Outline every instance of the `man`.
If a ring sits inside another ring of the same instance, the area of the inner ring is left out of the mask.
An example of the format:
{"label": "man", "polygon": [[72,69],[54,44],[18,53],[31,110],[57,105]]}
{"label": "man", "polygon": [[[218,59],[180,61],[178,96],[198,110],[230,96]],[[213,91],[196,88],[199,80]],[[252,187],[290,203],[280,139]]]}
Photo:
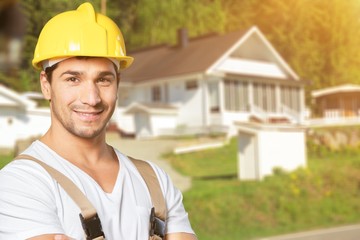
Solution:
{"label": "man", "polygon": [[[82,191],[97,210],[105,237],[110,240],[133,239],[143,240],[149,239],[150,217],[152,205],[148,190],[137,169],[128,158],[117,150],[105,143],[105,128],[115,108],[119,81],[119,71],[128,67],[133,60],[126,53],[122,35],[115,23],[104,15],[96,14],[91,4],[85,2],[75,11],[70,11],[57,15],[45,25],[39,37],[33,61],[34,68],[41,68],[40,83],[44,97],[49,100],[51,112],[51,126],[45,135],[39,140],[34,142],[24,153],[39,159],[68,177]],[[16,239],[84,239],[84,233],[79,217],[80,209],[59,184],[37,162],[21,159],[12,162],[0,171],[0,239]],[[183,206],[181,192],[172,185],[168,176],[160,169],[151,163],[159,181],[166,203],[167,210],[165,240],[191,240],[196,239]]]}

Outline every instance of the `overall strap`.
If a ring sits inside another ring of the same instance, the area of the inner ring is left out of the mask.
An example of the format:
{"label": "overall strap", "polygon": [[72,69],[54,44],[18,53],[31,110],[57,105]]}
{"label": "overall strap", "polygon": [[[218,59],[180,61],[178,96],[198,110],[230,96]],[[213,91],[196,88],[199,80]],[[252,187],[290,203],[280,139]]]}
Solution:
{"label": "overall strap", "polygon": [[[104,233],[103,233],[100,220],[95,209],[84,194],[70,179],[60,172],[43,162],[29,155],[22,154],[17,156],[14,160],[30,160],[35,162],[42,166],[60,185],[68,194],[81,210],[80,217],[87,240],[101,240],[105,239]],[[151,198],[155,211],[154,215],[165,222],[167,217],[167,209],[163,193],[162,192],[158,178],[154,170],[148,162],[128,157],[132,161],[147,185]]]}
{"label": "overall strap", "polygon": [[17,156],[14,160],[30,160],[35,162],[42,166],[61,186],[67,193],[77,205],[81,209],[80,217],[87,240],[101,240],[105,239],[104,233],[102,231],[101,223],[96,211],[96,210],[84,194],[70,179],[60,172],[43,162],[29,155],[22,154]]}
{"label": "overall strap", "polygon": [[162,193],[158,178],[154,170],[151,165],[147,162],[142,160],[132,158],[132,157],[128,156],[128,157],[133,163],[134,164],[144,180],[148,188],[154,208],[155,208],[155,216],[159,218],[164,221],[166,221],[167,215],[167,209],[163,193]]}

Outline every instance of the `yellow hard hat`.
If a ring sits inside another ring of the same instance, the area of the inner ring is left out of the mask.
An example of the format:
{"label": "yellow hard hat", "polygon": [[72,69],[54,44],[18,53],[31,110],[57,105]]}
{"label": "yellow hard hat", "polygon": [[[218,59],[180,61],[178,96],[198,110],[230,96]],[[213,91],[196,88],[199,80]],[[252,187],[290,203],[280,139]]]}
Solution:
{"label": "yellow hard hat", "polygon": [[119,28],[111,19],[104,15],[96,13],[92,5],[87,2],[79,6],[77,10],[64,12],[57,15],[48,21],[41,32],[35,50],[32,64],[36,69],[41,69],[42,65],[42,61],[51,59],[62,58],[66,58],[74,56],[104,57],[119,60],[120,69],[124,69],[130,66],[133,61],[132,57],[126,55],[125,45],[122,34]]}

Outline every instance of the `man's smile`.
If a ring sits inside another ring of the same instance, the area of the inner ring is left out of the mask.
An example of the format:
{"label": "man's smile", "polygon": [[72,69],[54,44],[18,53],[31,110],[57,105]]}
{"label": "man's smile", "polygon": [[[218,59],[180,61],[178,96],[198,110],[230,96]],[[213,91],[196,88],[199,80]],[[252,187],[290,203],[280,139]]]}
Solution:
{"label": "man's smile", "polygon": [[99,119],[101,114],[105,110],[90,111],[74,110],[74,112],[78,115],[81,120],[86,121],[94,121]]}

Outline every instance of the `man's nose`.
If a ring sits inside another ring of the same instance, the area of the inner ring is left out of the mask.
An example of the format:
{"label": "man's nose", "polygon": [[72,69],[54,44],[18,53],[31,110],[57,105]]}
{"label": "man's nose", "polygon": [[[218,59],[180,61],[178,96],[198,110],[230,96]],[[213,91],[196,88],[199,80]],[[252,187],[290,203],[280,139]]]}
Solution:
{"label": "man's nose", "polygon": [[91,106],[94,106],[101,102],[100,94],[99,91],[98,87],[95,83],[89,82],[90,83],[86,83],[83,89],[81,90],[82,92],[80,95],[80,101],[85,104],[87,104]]}

